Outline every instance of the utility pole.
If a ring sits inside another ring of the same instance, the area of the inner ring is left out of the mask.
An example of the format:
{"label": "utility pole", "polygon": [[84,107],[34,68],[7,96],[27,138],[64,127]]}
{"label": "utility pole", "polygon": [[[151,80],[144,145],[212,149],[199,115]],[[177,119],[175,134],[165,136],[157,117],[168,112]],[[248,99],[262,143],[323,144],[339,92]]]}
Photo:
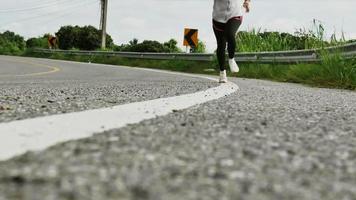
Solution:
{"label": "utility pole", "polygon": [[108,0],[101,0],[101,18],[100,25],[102,33],[102,38],[101,42],[102,40],[101,48],[104,49],[106,48],[106,32],[107,16]]}

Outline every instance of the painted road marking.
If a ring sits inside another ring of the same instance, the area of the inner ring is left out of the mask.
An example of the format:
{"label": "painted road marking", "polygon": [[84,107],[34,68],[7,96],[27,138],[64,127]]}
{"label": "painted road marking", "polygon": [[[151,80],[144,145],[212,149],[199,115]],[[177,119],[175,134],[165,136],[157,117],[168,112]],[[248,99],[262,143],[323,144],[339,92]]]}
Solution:
{"label": "painted road marking", "polygon": [[5,61],[21,63],[27,64],[32,66],[41,67],[47,68],[51,70],[49,71],[35,73],[21,74],[20,75],[16,74],[12,75],[10,74],[0,75],[0,77],[19,77],[36,76],[45,75],[55,73],[60,71],[60,68],[43,64],[31,62],[23,60],[15,60],[3,59],[3,57],[0,57],[1,60],[5,60]]}
{"label": "painted road marking", "polygon": [[[108,130],[121,128],[129,124],[134,124],[142,121],[171,113],[175,110],[180,110],[184,109],[229,95],[235,92],[240,88],[235,84],[231,82],[226,84],[222,84],[217,87],[194,93],[178,96],[133,103],[106,108],[84,111],[80,112],[55,115],[5,123],[0,123],[0,162],[29,151],[38,151],[43,150],[58,143],[73,140],[90,137],[95,133],[100,133]],[[139,70],[148,70],[162,73],[177,74],[192,77],[204,78],[212,80],[212,78],[195,75],[139,68]]]}
{"label": "painted road marking", "polygon": [[72,64],[91,65],[101,67],[124,68],[132,70],[136,70],[147,71],[162,73],[176,75],[187,76],[185,77],[199,78],[206,79],[217,82],[218,80],[215,78],[209,77],[205,75],[193,74],[187,74],[189,73],[171,71],[155,69],[147,68],[137,67],[118,65],[101,64],[95,63],[90,63],[74,61],[58,60],[45,59],[41,59],[41,60],[46,61],[54,61]]}

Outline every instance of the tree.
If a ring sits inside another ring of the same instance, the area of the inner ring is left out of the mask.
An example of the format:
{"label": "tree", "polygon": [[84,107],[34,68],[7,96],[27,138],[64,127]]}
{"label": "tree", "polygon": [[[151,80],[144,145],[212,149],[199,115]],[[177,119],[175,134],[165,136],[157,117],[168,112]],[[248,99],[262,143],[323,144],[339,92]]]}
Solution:
{"label": "tree", "polygon": [[15,32],[8,31],[3,32],[5,33],[0,34],[0,37],[9,42],[14,44],[18,48],[21,50],[24,50],[25,48],[25,42],[23,37],[14,33]]}
{"label": "tree", "polygon": [[35,38],[29,38],[26,42],[26,47],[29,48],[48,48],[48,39],[50,35],[51,34],[43,34],[45,35]]}
{"label": "tree", "polygon": [[67,50],[75,48],[78,42],[77,41],[79,38],[79,33],[80,29],[79,26],[74,26],[76,27],[70,26],[63,26],[65,27],[61,27],[57,33],[55,34],[57,37],[59,41],[58,47],[61,49]]}
{"label": "tree", "polygon": [[101,38],[100,31],[95,28],[96,27],[90,26],[85,26],[79,29],[77,44],[75,46],[80,49],[87,50],[94,50],[100,48],[101,44]]}
{"label": "tree", "polygon": [[[56,34],[57,37],[59,42],[59,47],[60,49],[64,49],[66,50],[76,48],[76,49],[85,50],[92,50],[99,49],[101,46],[101,31],[96,28],[92,26],[86,26],[82,27],[76,26],[65,26],[60,28],[60,29]],[[109,48],[113,48],[114,44],[112,38],[108,33],[107,35],[106,46]]]}
{"label": "tree", "polygon": [[129,41],[129,43],[132,47],[133,46],[138,44],[138,39],[134,38],[133,40]]}
{"label": "tree", "polygon": [[144,40],[144,41],[140,43],[137,39],[132,39],[134,40],[129,41],[129,44],[124,44],[120,46],[116,46],[115,49],[117,51],[136,52],[145,52],[164,53],[177,52],[181,52],[181,51],[177,46],[176,47],[177,43],[174,39],[172,39],[167,42],[163,43],[163,44],[157,41],[151,40]]}
{"label": "tree", "polygon": [[192,48],[192,53],[205,53],[206,51],[206,46],[204,42],[200,40],[198,42],[198,46],[196,48]]}
{"label": "tree", "polygon": [[0,53],[3,54],[17,54],[22,52],[25,48],[25,42],[23,37],[14,33],[14,32],[7,31],[3,33],[0,33]]}
{"label": "tree", "polygon": [[177,46],[177,41],[173,39],[169,40],[167,43],[166,41],[163,45],[166,53],[167,52],[172,53],[181,52],[181,51]]}

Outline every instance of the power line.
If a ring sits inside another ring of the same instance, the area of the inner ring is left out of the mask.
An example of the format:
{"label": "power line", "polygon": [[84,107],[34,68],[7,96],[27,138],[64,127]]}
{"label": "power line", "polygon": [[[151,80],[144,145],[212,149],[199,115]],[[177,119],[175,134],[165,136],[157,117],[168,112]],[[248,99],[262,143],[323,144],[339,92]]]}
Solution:
{"label": "power line", "polygon": [[[85,0],[62,0],[61,2],[63,3],[51,6],[45,8],[47,9],[37,10],[28,10],[25,12],[20,12],[4,13],[0,13],[0,25],[3,24],[18,21],[15,19],[20,19],[21,21],[23,17],[21,16],[24,16],[24,19],[31,18],[33,18],[31,17],[37,15],[40,13],[44,13],[49,11],[51,12],[55,12],[62,9],[62,7],[70,6],[74,4],[72,3],[77,3]],[[1,19],[7,19],[6,21],[2,21],[1,23]]]}
{"label": "power line", "polygon": [[[43,25],[47,25],[49,23],[57,20],[64,17],[69,16],[76,14],[78,13],[74,12],[71,12],[76,9],[78,8],[76,7],[74,7],[70,9],[66,9],[66,12],[61,13],[60,15],[52,16],[51,17],[51,18],[46,20],[46,21],[35,23],[34,25],[40,24]],[[87,4],[83,5],[80,6],[83,7],[87,6],[92,5],[98,1],[96,0],[94,1],[88,2]]]}
{"label": "power line", "polygon": [[[37,10],[38,10],[51,7],[56,6],[58,6],[59,2],[57,1],[53,1],[55,2],[40,5],[32,7],[26,8],[22,8],[18,9],[20,8],[6,9],[0,10],[0,13],[6,13],[23,12]],[[61,3],[65,2],[69,2],[73,0],[62,0]]]}
{"label": "power line", "polygon": [[54,7],[59,5],[60,4],[68,2],[70,2],[73,0],[63,0],[59,2],[57,0],[55,1],[46,3],[48,4],[44,4],[42,3],[41,5],[25,8],[18,8],[6,9],[0,10],[0,14],[3,13],[8,13],[25,12],[29,11],[40,10],[46,8]]}
{"label": "power line", "polygon": [[[24,18],[11,21],[6,22],[1,24],[1,26],[5,26],[18,22],[22,22],[31,20],[46,17],[50,17],[59,12],[62,13],[64,12],[62,10],[66,10],[65,11],[71,8],[75,8],[75,9],[79,7],[79,6],[83,6],[97,2],[97,0],[91,1],[87,1],[83,2],[83,0],[79,0],[81,1],[76,3],[78,4],[71,4],[66,7],[62,7],[61,10],[56,10],[58,11],[52,11],[49,13]],[[73,1],[75,0],[70,0]]]}

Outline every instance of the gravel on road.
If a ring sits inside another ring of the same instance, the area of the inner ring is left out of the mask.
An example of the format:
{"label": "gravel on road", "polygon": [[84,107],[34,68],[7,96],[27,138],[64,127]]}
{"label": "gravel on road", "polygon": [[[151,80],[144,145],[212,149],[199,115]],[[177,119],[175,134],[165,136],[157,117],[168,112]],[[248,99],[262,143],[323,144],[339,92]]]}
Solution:
{"label": "gravel on road", "polygon": [[[72,63],[53,60],[9,57],[0,56],[0,74],[11,74],[8,76],[0,76],[0,123],[48,115],[59,114],[113,106],[123,104],[179,95],[191,93],[218,86],[218,84],[210,80],[199,78],[187,77],[179,75],[145,71],[139,69],[116,67],[105,65],[92,65],[80,63]],[[57,66],[61,71],[43,76],[29,76],[17,77],[12,75],[23,74],[48,70],[42,66]],[[10,63],[14,65],[14,68],[9,67]]]}
{"label": "gravel on road", "polygon": [[197,199],[212,200],[221,199],[266,200],[284,199],[293,200],[333,200],[337,199],[348,200],[356,199],[356,92],[313,88],[296,85],[254,80],[235,79],[241,89],[233,95],[154,119],[148,120],[119,129],[97,134],[91,138],[61,143],[42,152],[30,153],[0,163],[0,199],[12,200],[25,199],[87,200],[92,199],[137,199],[168,200],[183,199],[190,200]]}

